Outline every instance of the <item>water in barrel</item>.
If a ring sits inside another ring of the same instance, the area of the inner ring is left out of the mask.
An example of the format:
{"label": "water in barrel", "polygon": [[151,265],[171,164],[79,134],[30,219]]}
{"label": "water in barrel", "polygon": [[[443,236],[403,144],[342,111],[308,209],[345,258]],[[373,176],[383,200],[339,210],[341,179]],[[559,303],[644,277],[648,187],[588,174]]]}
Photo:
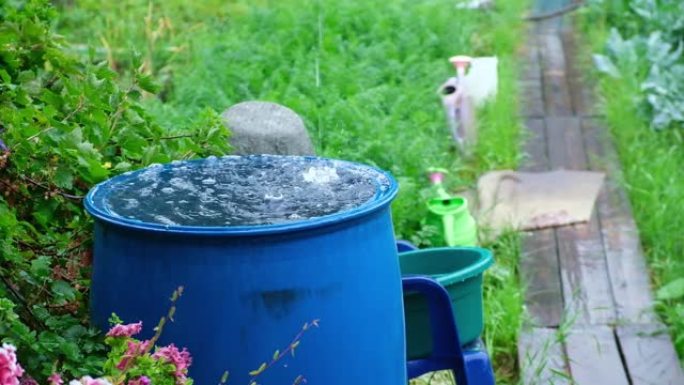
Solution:
{"label": "water in barrel", "polygon": [[167,165],[153,165],[114,179],[107,184],[109,191],[101,202],[109,213],[117,217],[149,223],[172,226],[197,226],[208,227],[269,225],[316,218],[354,209],[372,200],[378,192],[385,190],[389,187],[389,181],[384,174],[372,169],[345,162],[316,158],[260,155],[256,156],[229,156],[190,161],[176,161]]}

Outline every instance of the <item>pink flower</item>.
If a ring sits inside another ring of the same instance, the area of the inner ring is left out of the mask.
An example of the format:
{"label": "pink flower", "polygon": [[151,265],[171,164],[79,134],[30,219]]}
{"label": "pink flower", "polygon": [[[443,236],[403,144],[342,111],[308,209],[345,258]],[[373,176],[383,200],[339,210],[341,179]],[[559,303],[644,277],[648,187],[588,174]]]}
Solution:
{"label": "pink flower", "polygon": [[142,322],[136,322],[138,323],[126,324],[118,324],[114,326],[110,329],[106,335],[108,337],[130,337],[137,334],[141,332],[142,328]]}
{"label": "pink flower", "polygon": [[142,355],[149,345],[150,341],[145,341],[141,342],[137,341],[127,341],[128,347],[126,352],[123,356],[121,360],[117,365],[117,369],[121,370],[125,370],[128,366],[130,361],[136,357]]}
{"label": "pink flower", "polygon": [[62,385],[63,383],[63,381],[59,373],[52,373],[48,378],[49,385]]}
{"label": "pink flower", "polygon": [[17,363],[16,352],[16,348],[12,345],[4,343],[0,349],[0,385],[19,385],[19,379],[24,373],[23,368]]}
{"label": "pink flower", "polygon": [[175,366],[175,371],[176,383],[179,385],[185,384],[187,380],[187,372],[192,363],[192,359],[190,354],[185,347],[181,352],[173,343],[165,347],[158,348],[152,357],[156,359],[163,359]]}
{"label": "pink flower", "polygon": [[69,385],[113,385],[107,380],[102,378],[98,378],[94,379],[92,377],[88,376],[84,376],[79,380],[73,380],[69,382]]}
{"label": "pink flower", "polygon": [[149,378],[145,376],[141,376],[141,377],[136,378],[138,379],[129,380],[127,385],[150,385],[151,383],[150,379]]}

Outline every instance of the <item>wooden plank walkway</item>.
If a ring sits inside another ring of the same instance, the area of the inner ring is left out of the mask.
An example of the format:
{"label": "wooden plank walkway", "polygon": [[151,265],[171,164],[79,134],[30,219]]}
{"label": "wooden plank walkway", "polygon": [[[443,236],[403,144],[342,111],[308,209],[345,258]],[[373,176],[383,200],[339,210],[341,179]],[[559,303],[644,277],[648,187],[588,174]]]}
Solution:
{"label": "wooden plank walkway", "polygon": [[[529,318],[521,333],[518,346],[523,384],[555,384],[602,385],[643,384],[684,385],[684,375],[669,335],[654,313],[649,277],[627,195],[619,183],[620,165],[610,137],[597,114],[591,87],[587,85],[576,63],[578,51],[570,22],[557,18],[531,25],[524,53],[524,67],[520,79],[522,101],[521,112],[524,116],[529,136],[526,145],[527,159],[521,170],[538,171],[556,169],[597,170],[606,172],[607,176],[589,223],[531,232],[524,237],[521,271],[526,287],[526,307]],[[541,12],[561,8],[568,0],[536,0],[536,9]]]}

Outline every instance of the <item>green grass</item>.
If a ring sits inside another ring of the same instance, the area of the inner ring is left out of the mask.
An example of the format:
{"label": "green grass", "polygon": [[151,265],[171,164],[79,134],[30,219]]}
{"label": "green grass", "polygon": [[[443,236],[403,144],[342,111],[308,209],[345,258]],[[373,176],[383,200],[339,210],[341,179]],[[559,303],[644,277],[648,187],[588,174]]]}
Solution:
{"label": "green grass", "polygon": [[484,341],[490,353],[494,358],[494,362],[498,384],[512,384],[517,383],[518,377],[517,346],[517,337],[521,326],[524,297],[520,287],[518,266],[520,253],[520,239],[518,233],[508,233],[503,235],[493,244],[487,246],[492,248],[496,257],[496,263],[485,275],[484,291],[485,325]]}
{"label": "green grass", "polygon": [[[426,169],[434,165],[455,171],[450,179],[453,186],[472,186],[481,173],[492,168],[515,168],[519,160],[520,124],[518,116],[516,51],[522,31],[521,17],[528,0],[499,1],[493,12],[456,11],[453,0],[349,0],[211,1],[186,4],[179,0],[158,2],[150,9],[146,0],[107,2],[80,0],[64,7],[59,29],[72,40],[97,47],[96,56],[109,59],[122,71],[134,61],[133,47],[140,50],[146,66],[165,83],[161,98],[149,98],[148,107],[160,120],[171,123],[188,121],[206,106],[221,111],[237,102],[252,99],[274,101],[290,107],[303,117],[319,155],[369,163],[390,171],[400,180],[400,193],[392,208],[397,236],[422,242],[420,220],[426,215],[422,197],[427,186]],[[472,159],[464,160],[455,154],[436,89],[454,71],[446,59],[458,53],[500,56],[499,97],[484,107],[479,116],[480,142]],[[485,289],[487,321],[485,338],[493,355],[500,384],[516,382],[515,344],[522,304],[516,268],[519,248],[516,236],[505,236],[495,246],[498,264],[487,276]]]}
{"label": "green grass", "polygon": [[[629,194],[634,216],[638,226],[643,247],[650,269],[652,285],[656,291],[666,284],[684,276],[684,190],[684,183],[682,169],[684,162],[684,132],[681,127],[660,131],[652,130],[633,102],[639,99],[639,86],[648,69],[639,69],[619,78],[602,77],[598,83],[605,120],[610,129],[618,150],[623,170],[622,181]],[[658,301],[656,308],[663,321],[669,326],[680,360],[684,358],[684,302],[680,299]],[[588,47],[594,52],[601,52],[606,39],[609,26],[593,20],[590,28],[584,28]]]}

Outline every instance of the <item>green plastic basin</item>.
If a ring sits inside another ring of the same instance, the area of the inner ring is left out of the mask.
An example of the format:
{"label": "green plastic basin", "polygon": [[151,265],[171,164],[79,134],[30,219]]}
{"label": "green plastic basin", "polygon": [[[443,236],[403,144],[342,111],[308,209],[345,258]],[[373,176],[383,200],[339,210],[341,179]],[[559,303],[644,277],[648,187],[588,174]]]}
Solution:
{"label": "green plastic basin", "polygon": [[[476,340],[481,334],[483,330],[482,281],[483,273],[493,262],[493,256],[489,250],[475,247],[448,247],[412,251],[399,254],[401,271],[402,275],[423,275],[432,277],[447,289],[450,297],[461,344],[466,345]],[[407,346],[407,350],[409,359],[423,358],[429,355],[432,349],[431,329],[427,302],[419,294],[409,294],[404,296]]]}

